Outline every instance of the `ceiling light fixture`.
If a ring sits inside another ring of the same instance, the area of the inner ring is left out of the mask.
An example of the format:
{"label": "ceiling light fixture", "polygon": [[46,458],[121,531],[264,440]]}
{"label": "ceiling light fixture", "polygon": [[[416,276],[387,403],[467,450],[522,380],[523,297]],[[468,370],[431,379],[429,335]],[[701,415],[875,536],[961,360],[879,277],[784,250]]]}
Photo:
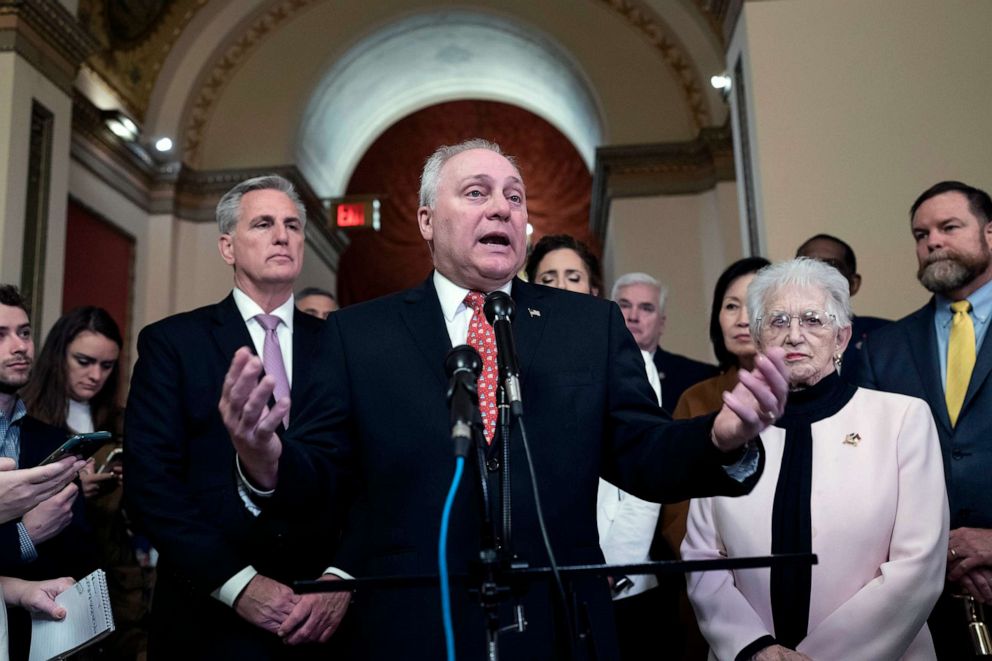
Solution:
{"label": "ceiling light fixture", "polygon": [[136,141],[140,132],[137,124],[120,110],[109,110],[102,113],[104,123],[109,130],[121,139],[131,142]]}
{"label": "ceiling light fixture", "polygon": [[711,86],[716,89],[729,91],[732,87],[733,82],[731,76],[725,73],[712,76],[710,80]]}

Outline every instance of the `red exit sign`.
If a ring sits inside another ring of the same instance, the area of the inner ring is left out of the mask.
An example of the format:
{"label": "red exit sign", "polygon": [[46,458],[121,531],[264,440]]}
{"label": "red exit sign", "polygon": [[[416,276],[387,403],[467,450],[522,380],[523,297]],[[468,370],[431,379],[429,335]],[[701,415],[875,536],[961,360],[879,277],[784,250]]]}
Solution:
{"label": "red exit sign", "polygon": [[332,217],[337,228],[343,229],[364,228],[379,229],[381,203],[379,198],[346,198],[337,200],[332,203]]}
{"label": "red exit sign", "polygon": [[336,217],[337,226],[342,228],[364,226],[366,216],[364,203],[343,203],[338,205]]}

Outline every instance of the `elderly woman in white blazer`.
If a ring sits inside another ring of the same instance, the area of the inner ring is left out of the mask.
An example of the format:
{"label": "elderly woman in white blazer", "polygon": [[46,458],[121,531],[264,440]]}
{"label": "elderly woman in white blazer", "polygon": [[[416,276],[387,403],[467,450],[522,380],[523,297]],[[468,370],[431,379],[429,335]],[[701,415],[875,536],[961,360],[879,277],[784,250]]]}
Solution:
{"label": "elderly woman in white blazer", "polygon": [[859,388],[844,383],[835,371],[851,335],[848,283],[833,267],[812,260],[799,259],[774,265],[760,271],[747,291],[752,333],[760,351],[776,345],[785,349],[792,390],[784,415],[760,435],[766,456],[764,472],[753,491],[746,497],[693,500],[682,552],[684,560],[766,555],[772,553],[811,552],[819,556],[817,565],[697,573],[688,575],[689,595],[714,659],[856,660],[935,659],[926,620],[942,588],[948,530],[948,508],[937,434],[927,403],[914,398]]}

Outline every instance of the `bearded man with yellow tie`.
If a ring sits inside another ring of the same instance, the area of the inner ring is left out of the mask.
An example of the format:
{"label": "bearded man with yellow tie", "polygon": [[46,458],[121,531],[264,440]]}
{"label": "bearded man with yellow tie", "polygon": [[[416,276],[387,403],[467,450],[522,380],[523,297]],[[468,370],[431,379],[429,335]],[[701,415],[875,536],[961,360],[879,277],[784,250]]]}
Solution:
{"label": "bearded man with yellow tie", "polygon": [[992,604],[992,491],[989,487],[992,463],[992,343],[985,342],[992,308],[992,201],[986,192],[956,181],[943,181],[921,194],[910,209],[911,226],[919,262],[918,280],[935,295],[924,307],[890,326],[872,333],[864,344],[860,385],[924,398],[929,402],[940,436],[951,519],[948,553],[947,586],[929,621],[939,659],[966,659],[974,656],[960,595],[969,595],[980,604]]}

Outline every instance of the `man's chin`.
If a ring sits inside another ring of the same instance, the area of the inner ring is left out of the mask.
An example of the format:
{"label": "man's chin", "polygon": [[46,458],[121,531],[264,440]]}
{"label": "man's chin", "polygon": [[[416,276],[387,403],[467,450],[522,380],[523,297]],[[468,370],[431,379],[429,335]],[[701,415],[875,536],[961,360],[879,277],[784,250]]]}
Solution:
{"label": "man's chin", "polygon": [[958,289],[964,286],[974,279],[975,275],[967,266],[954,260],[942,260],[929,264],[918,271],[918,279],[925,288],[933,293],[944,294]]}
{"label": "man's chin", "polygon": [[26,378],[22,380],[6,381],[8,380],[0,381],[0,394],[9,395],[16,394],[21,388],[25,386],[28,380]]}
{"label": "man's chin", "polygon": [[498,259],[491,260],[479,267],[479,275],[490,283],[499,283],[497,286],[504,284],[517,275],[522,265],[511,259]]}

